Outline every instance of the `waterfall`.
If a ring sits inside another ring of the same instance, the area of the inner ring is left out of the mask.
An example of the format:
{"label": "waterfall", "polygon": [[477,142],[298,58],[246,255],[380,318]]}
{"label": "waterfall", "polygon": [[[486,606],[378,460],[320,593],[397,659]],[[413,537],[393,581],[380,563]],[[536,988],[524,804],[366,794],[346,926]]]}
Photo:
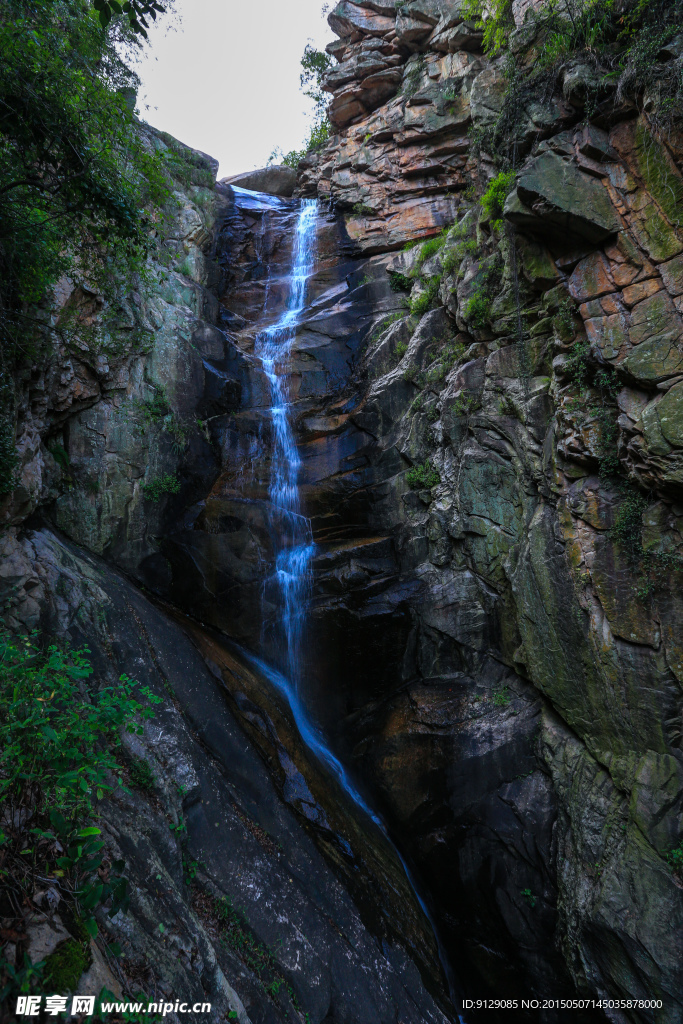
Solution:
{"label": "waterfall", "polygon": [[257,335],[254,351],[261,362],[270,386],[272,431],[273,436],[269,496],[277,513],[274,524],[275,572],[264,586],[264,600],[274,605],[278,613],[272,626],[276,648],[281,650],[280,661],[287,676],[296,688],[301,675],[301,641],[310,576],[310,564],[314,549],[310,523],[301,513],[298,480],[301,463],[292,429],[288,369],[299,316],[306,301],[307,282],[315,264],[317,213],[317,201],[303,199],[294,232],[293,261],[287,307],[277,322]]}

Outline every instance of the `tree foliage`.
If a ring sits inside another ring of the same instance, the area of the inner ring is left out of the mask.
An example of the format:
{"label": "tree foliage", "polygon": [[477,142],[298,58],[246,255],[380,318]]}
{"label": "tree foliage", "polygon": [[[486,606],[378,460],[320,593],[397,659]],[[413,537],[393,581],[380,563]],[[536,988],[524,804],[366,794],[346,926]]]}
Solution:
{"label": "tree foliage", "polygon": [[147,203],[162,203],[169,194],[159,160],[144,143],[127,100],[138,82],[117,53],[114,31],[103,32],[97,10],[86,0],[0,0],[0,354],[3,371],[11,370],[19,358],[30,355],[39,335],[41,308],[57,278],[67,273],[97,284],[119,272],[142,267],[149,249],[149,230],[144,212]]}
{"label": "tree foliage", "polygon": [[333,63],[333,58],[325,52],[316,49],[309,43],[305,48],[301,61],[302,71],[300,75],[300,84],[304,94],[316,103],[316,118],[320,121],[324,116],[327,103],[327,98],[323,89],[323,82]]}
{"label": "tree foliage", "polygon": [[147,17],[155,21],[158,13],[164,14],[166,8],[153,0],[149,2],[140,2],[136,0],[93,0],[93,5],[98,14],[101,26],[105,29],[116,15],[126,15],[132,31],[146,38],[149,25]]}

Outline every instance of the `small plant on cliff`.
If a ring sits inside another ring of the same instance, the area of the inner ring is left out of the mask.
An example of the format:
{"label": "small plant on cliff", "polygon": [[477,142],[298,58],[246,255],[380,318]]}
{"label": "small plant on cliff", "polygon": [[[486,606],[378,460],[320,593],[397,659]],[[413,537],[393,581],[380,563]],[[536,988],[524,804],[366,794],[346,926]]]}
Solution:
{"label": "small plant on cliff", "polygon": [[285,165],[296,169],[306,155],[323,147],[330,137],[331,127],[326,115],[327,98],[323,88],[324,79],[334,64],[333,58],[325,52],[318,50],[309,43],[305,48],[301,60],[300,86],[304,94],[314,102],[313,122],[308,135],[301,150],[293,150],[284,155],[278,147],[273,150],[268,161],[269,165],[278,159]]}
{"label": "small plant on cliff", "polygon": [[178,478],[175,474],[165,474],[142,486],[142,490],[147,499],[155,503],[159,502],[163,495],[168,494],[177,494],[180,490],[180,482]]}
{"label": "small plant on cliff", "polygon": [[452,410],[455,416],[466,416],[475,411],[481,408],[481,400],[475,392],[463,391],[453,405]]}
{"label": "small plant on cliff", "polygon": [[484,291],[479,291],[467,300],[463,309],[463,317],[476,329],[484,329],[488,324],[491,305],[491,297]]}
{"label": "small plant on cliff", "polygon": [[442,256],[441,261],[444,273],[449,273],[460,266],[465,255],[472,254],[477,251],[477,243],[475,238],[461,240],[455,246],[449,246],[447,250]]}
{"label": "small plant on cliff", "polygon": [[608,365],[598,369],[592,357],[590,345],[583,340],[575,345],[570,356],[564,365],[564,372],[571,382],[577,394],[566,405],[571,410],[582,409],[595,419],[598,427],[598,436],[596,444],[601,477],[606,478],[617,476],[621,470],[617,449],[618,432],[617,423],[618,411],[616,401],[621,387],[614,368]]}
{"label": "small plant on cliff", "polygon": [[465,0],[463,11],[467,18],[474,20],[478,27],[483,29],[483,45],[486,52],[492,55],[499,53],[507,44],[509,33],[514,29],[515,25],[513,13],[512,0]]}
{"label": "small plant on cliff", "polygon": [[139,789],[146,791],[153,791],[156,780],[148,761],[142,757],[133,756],[130,761],[129,774],[132,785]]}
{"label": "small plant on cliff", "polygon": [[393,271],[389,271],[390,286],[393,291],[398,292],[410,292],[413,284],[412,280],[407,276],[401,273]]}
{"label": "small plant on cliff", "polygon": [[536,906],[537,901],[537,897],[535,896],[530,888],[527,888],[523,890],[522,889],[521,893],[527,901],[532,909]]}
{"label": "small plant on cliff", "polygon": [[481,206],[486,216],[490,220],[492,229],[500,230],[503,225],[502,217],[505,201],[514,184],[516,175],[514,171],[502,171],[490,181],[480,200]]}
{"label": "small plant on cliff", "polygon": [[683,841],[676,847],[671,849],[667,855],[667,861],[672,871],[681,879],[683,879]]}
{"label": "small plant on cliff", "polygon": [[369,215],[373,215],[375,211],[374,212],[373,208],[366,204],[360,201],[353,205],[353,212],[355,216],[362,217]]}
{"label": "small plant on cliff", "polygon": [[404,75],[402,90],[403,95],[407,98],[411,98],[419,89],[424,73],[426,58],[424,54],[419,54],[412,57],[406,72]]}
{"label": "small plant on cliff", "polygon": [[440,483],[440,476],[437,469],[429,463],[429,459],[422,464],[418,464],[412,467],[406,474],[406,481],[411,489],[420,490],[426,489],[428,490]]}
{"label": "small plant on cliff", "polygon": [[574,311],[574,305],[570,298],[566,298],[560,302],[558,310],[553,319],[553,326],[556,329],[561,340],[570,340],[575,336],[575,331],[573,315]]}
{"label": "small plant on cliff", "polygon": [[258,977],[265,992],[275,1001],[280,991],[284,987],[295,1009],[299,1011],[299,1004],[293,991],[281,974],[274,956],[270,950],[255,938],[242,916],[234,906],[229,895],[213,900],[211,909],[214,916],[218,918],[222,944],[232,949],[243,963]]}
{"label": "small plant on cliff", "polygon": [[334,58],[324,51],[318,50],[309,43],[305,48],[300,62],[302,70],[300,74],[300,86],[306,96],[313,100],[315,104],[316,113],[321,120],[324,116],[328,98],[323,89],[324,80],[334,64]]}
{"label": "small plant on cliff", "polygon": [[422,292],[410,303],[410,310],[411,314],[421,315],[427,312],[438,293],[442,277],[440,274],[429,279],[426,289]]}
{"label": "small plant on cliff", "polygon": [[643,544],[643,516],[650,505],[647,499],[628,483],[621,483],[622,496],[617,508],[614,525],[610,531],[610,537],[626,555],[631,565],[637,572],[638,586],[636,592],[641,601],[647,599],[655,590],[676,585],[672,579],[672,574],[683,574],[683,557],[675,551],[646,549]]}

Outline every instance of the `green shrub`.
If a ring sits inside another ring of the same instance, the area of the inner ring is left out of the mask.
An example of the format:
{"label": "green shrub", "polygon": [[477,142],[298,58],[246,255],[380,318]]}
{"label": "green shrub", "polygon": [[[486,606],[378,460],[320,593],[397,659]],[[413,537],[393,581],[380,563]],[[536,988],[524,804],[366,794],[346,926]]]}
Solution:
{"label": "green shrub", "polygon": [[408,347],[407,342],[403,341],[399,341],[396,346],[395,353],[399,361],[403,358],[407,351]]}
{"label": "green shrub", "polygon": [[398,292],[410,292],[413,284],[412,280],[407,276],[401,273],[393,271],[389,271],[390,286],[393,291]]}
{"label": "green shrub", "polygon": [[473,392],[463,392],[454,403],[452,409],[453,413],[457,416],[466,416],[475,411],[481,408],[481,401],[477,394]]}
{"label": "green shrub", "polygon": [[[585,99],[585,113],[589,116],[615,85],[619,99],[626,95],[634,99],[649,91],[652,101],[647,123],[660,136],[682,121],[683,80],[676,61],[663,61],[659,55],[662,48],[679,33],[683,11],[683,0],[624,0],[618,4],[610,0],[568,0],[564,3],[545,3],[529,11],[524,29],[516,34],[514,53],[509,51],[501,66],[506,82],[506,90],[498,119],[494,124],[473,126],[470,135],[473,152],[485,150],[513,164],[516,151],[527,129],[530,106],[542,92],[558,88],[560,71],[572,61],[584,63],[590,73]],[[492,55],[507,47],[508,38],[515,28],[511,0],[466,0],[465,11],[483,30],[485,50]]]}
{"label": "green shrub", "polygon": [[523,890],[522,889],[521,893],[525,898],[528,902],[531,908],[535,907],[538,898],[534,895],[531,889],[527,888]]}
{"label": "green shrub", "polygon": [[667,861],[672,870],[680,877],[683,877],[683,841],[676,848],[672,848],[667,855]]}
{"label": "green shrub", "polygon": [[142,487],[145,498],[157,504],[164,494],[175,494],[179,492],[181,485],[177,475],[173,474],[166,474],[149,482]]}
{"label": "green shrub", "polygon": [[450,246],[441,258],[441,261],[444,273],[449,273],[460,265],[465,255],[474,253],[477,249],[477,243],[475,238],[462,240],[454,246]]}
{"label": "green shrub", "polygon": [[476,329],[483,329],[488,325],[491,306],[492,301],[489,295],[484,291],[479,291],[472,296],[466,303],[463,310],[463,317]]}
{"label": "green shrub", "polygon": [[637,557],[642,551],[642,516],[648,505],[647,500],[640,494],[636,492],[629,492],[621,501],[618,507],[614,524],[610,532],[612,539],[629,554],[631,558]]}
{"label": "green shrub", "polygon": [[[105,863],[100,830],[94,823],[97,803],[120,781],[122,769],[113,752],[121,746],[121,731],[142,732],[141,722],[153,716],[151,705],[161,700],[124,674],[116,685],[85,691],[85,681],[93,675],[86,649],[65,651],[54,645],[42,651],[35,636],[18,638],[0,631],[0,818],[3,822],[0,839],[5,864],[12,864],[13,906],[28,905],[44,875],[58,878],[61,898],[60,911],[74,937],[51,956],[38,974],[0,962],[0,998],[13,1000],[17,992],[48,984],[60,991],[68,990],[87,965],[89,938],[97,934],[94,911],[106,903],[111,916],[128,907],[128,882],[122,874],[123,862]],[[0,880],[7,878],[6,869],[0,869]]]}
{"label": "green shrub", "polygon": [[463,11],[467,18],[475,21],[478,27],[484,30],[483,35],[483,46],[485,51],[493,56],[506,47],[509,34],[515,28],[515,24],[512,7],[512,0],[465,0]]}
{"label": "green shrub", "polygon": [[558,311],[553,318],[553,324],[562,339],[573,337],[575,332],[573,317],[574,305],[571,299],[567,298],[560,303]]}
{"label": "green shrub", "polygon": [[406,475],[406,481],[409,487],[416,490],[430,489],[440,483],[440,476],[438,471],[431,465],[428,459],[422,464],[418,464],[409,469]]}
{"label": "green shrub", "polygon": [[428,311],[439,291],[441,280],[441,274],[430,279],[426,289],[421,293],[411,302],[410,309],[411,314],[422,315]]}
{"label": "green shrub", "polygon": [[57,442],[53,442],[49,445],[48,449],[55,461],[60,467],[64,471],[68,470],[70,464],[70,460],[67,452],[63,446]]}
{"label": "green shrub", "polygon": [[375,214],[373,208],[366,204],[360,201],[353,205],[353,211],[354,215],[358,217],[362,217],[367,215],[371,216]]}
{"label": "green shrub", "polygon": [[493,704],[497,707],[505,707],[509,706],[511,699],[508,688],[505,687],[500,690],[495,692],[493,698]]}
{"label": "green shrub", "polygon": [[481,198],[481,205],[487,218],[491,221],[491,226],[499,230],[502,225],[502,215],[505,201],[514,183],[516,174],[512,171],[502,171],[490,181],[486,190]]}

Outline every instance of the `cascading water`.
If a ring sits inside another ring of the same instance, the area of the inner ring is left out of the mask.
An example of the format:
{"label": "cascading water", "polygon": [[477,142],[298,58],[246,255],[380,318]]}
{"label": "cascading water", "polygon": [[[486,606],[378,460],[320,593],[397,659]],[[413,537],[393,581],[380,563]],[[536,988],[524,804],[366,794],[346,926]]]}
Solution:
{"label": "cascading water", "polygon": [[281,643],[275,646],[283,649],[282,663],[287,675],[296,687],[301,674],[300,653],[311,558],[314,551],[310,523],[301,513],[298,482],[300,460],[291,425],[288,380],[285,374],[299,316],[305,305],[307,281],[314,267],[317,214],[316,200],[303,200],[296,225],[291,279],[287,309],[276,323],[258,334],[254,351],[261,361],[270,385],[273,441],[269,493],[271,501],[277,512],[275,535],[275,573],[266,584],[264,598],[279,611],[278,621],[273,624],[276,634],[281,630]]}
{"label": "cascading water", "polygon": [[302,741],[336,779],[348,796],[375,825],[394,849],[418,902],[434,933],[453,1001],[457,1002],[451,971],[432,915],[420,893],[407,862],[391,839],[383,820],[372,810],[353,783],[342,763],[331,751],[320,730],[311,720],[298,692],[301,675],[301,641],[305,621],[311,562],[315,548],[310,523],[302,513],[299,491],[299,473],[301,462],[293,434],[287,370],[298,323],[306,302],[307,282],[314,268],[316,250],[317,200],[303,200],[296,224],[290,289],[286,311],[275,324],[257,335],[254,352],[262,363],[271,391],[272,447],[269,495],[275,510],[275,572],[264,587],[264,602],[278,609],[279,621],[273,624],[275,633],[281,629],[279,659],[284,672],[278,671],[256,656],[245,651],[246,658],[286,697]]}

